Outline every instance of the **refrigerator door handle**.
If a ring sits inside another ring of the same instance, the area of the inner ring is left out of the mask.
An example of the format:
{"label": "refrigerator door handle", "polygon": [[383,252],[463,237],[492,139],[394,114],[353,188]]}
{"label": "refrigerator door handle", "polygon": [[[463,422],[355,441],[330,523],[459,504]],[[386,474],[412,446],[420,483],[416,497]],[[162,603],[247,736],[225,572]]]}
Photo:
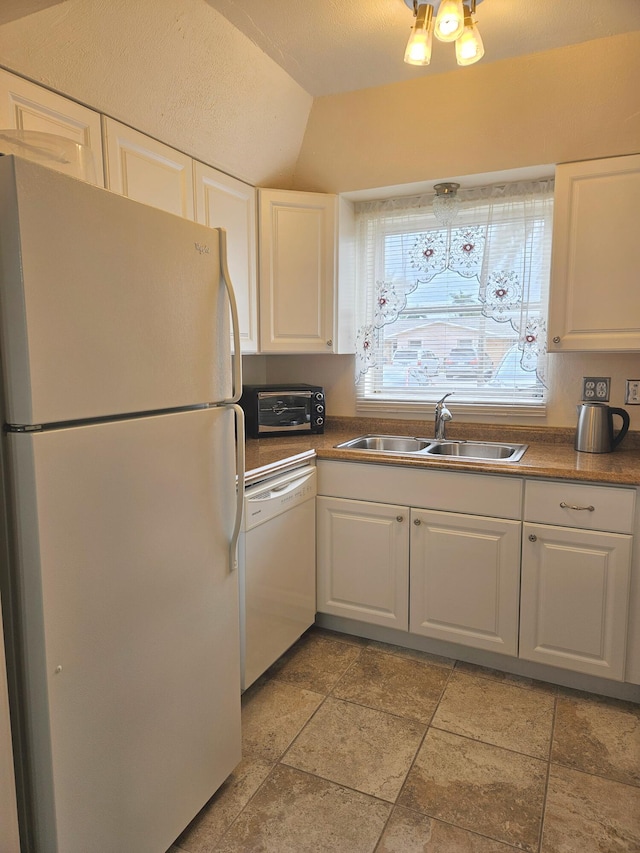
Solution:
{"label": "refrigerator door handle", "polygon": [[230,544],[230,560],[231,572],[238,569],[238,541],[241,528],[244,504],[245,458],[244,429],[244,413],[241,407],[232,403],[230,407],[234,410],[236,421],[236,471],[237,475],[236,490],[236,518]]}
{"label": "refrigerator door handle", "polygon": [[223,402],[228,403],[237,403],[242,395],[242,368],[241,345],[237,304],[229,272],[227,258],[227,234],[225,228],[217,227],[220,237],[220,260],[221,272],[229,298],[234,346],[234,354],[232,358],[232,398]]}

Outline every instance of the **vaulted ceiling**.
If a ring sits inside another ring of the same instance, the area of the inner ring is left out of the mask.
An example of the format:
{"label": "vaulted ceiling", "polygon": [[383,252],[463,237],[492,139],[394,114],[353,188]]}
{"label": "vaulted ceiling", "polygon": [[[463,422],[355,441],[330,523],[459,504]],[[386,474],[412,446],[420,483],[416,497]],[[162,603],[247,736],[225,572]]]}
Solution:
{"label": "vaulted ceiling", "polygon": [[[318,96],[378,86],[454,70],[456,66],[453,45],[434,41],[432,63],[426,68],[411,67],[403,62],[404,51],[413,20],[412,12],[403,0],[207,0],[208,4],[223,15],[278,64],[311,95]],[[481,0],[477,7],[476,17],[485,47],[484,63],[529,54],[640,29],[640,0]]]}

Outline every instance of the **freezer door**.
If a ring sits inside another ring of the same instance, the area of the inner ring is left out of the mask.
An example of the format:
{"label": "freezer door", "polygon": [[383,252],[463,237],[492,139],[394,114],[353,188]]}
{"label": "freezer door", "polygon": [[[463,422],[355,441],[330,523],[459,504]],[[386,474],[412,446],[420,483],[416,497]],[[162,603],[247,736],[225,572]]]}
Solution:
{"label": "freezer door", "polygon": [[240,690],[237,574],[230,569],[229,544],[235,513],[234,422],[232,410],[219,408],[8,437],[16,534],[15,552],[24,646],[25,704],[38,853],[158,853],[166,849],[240,761]]}
{"label": "freezer door", "polygon": [[3,367],[7,401],[6,422],[13,424],[51,423],[126,413],[160,410],[231,399],[231,355],[228,300],[221,273],[220,232],[9,155],[0,158],[0,293]]}

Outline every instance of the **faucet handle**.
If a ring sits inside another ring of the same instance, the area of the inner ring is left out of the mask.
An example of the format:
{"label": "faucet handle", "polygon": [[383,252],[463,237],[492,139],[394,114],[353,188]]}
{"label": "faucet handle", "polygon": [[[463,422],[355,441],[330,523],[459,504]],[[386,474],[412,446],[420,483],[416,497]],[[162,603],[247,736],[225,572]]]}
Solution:
{"label": "faucet handle", "polygon": [[454,419],[449,410],[446,406],[444,401],[453,394],[453,392],[449,392],[442,397],[436,404],[435,411],[435,439],[440,440],[445,438],[445,434],[446,422]]}
{"label": "faucet handle", "polygon": [[447,392],[442,398],[437,401],[436,406],[441,406],[445,403],[444,402],[448,397],[453,395],[455,393],[453,392]]}

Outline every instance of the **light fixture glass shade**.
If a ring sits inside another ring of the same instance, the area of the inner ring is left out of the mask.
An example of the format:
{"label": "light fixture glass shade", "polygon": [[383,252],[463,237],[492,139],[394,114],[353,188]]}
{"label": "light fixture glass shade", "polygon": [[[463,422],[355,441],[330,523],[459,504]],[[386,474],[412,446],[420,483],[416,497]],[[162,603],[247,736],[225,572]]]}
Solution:
{"label": "light fixture glass shade", "polygon": [[433,7],[428,4],[420,4],[417,9],[416,18],[407,45],[404,58],[404,62],[408,64],[420,66],[425,66],[429,64],[431,59],[433,29],[431,25],[432,21]]}
{"label": "light fixture glass shade", "polygon": [[460,204],[460,200],[456,194],[460,186],[458,183],[440,183],[435,185],[434,188],[436,195],[432,202],[432,209],[434,216],[440,224],[446,226],[450,225],[457,215]]}
{"label": "light fixture glass shade", "polygon": [[478,29],[471,15],[465,15],[465,24],[463,32],[456,41],[455,46],[457,65],[464,66],[472,64],[480,60],[484,54],[484,46]]}
{"label": "light fixture glass shade", "polygon": [[462,0],[442,0],[437,15],[435,25],[435,35],[440,41],[447,42],[453,42],[463,33],[465,13]]}

